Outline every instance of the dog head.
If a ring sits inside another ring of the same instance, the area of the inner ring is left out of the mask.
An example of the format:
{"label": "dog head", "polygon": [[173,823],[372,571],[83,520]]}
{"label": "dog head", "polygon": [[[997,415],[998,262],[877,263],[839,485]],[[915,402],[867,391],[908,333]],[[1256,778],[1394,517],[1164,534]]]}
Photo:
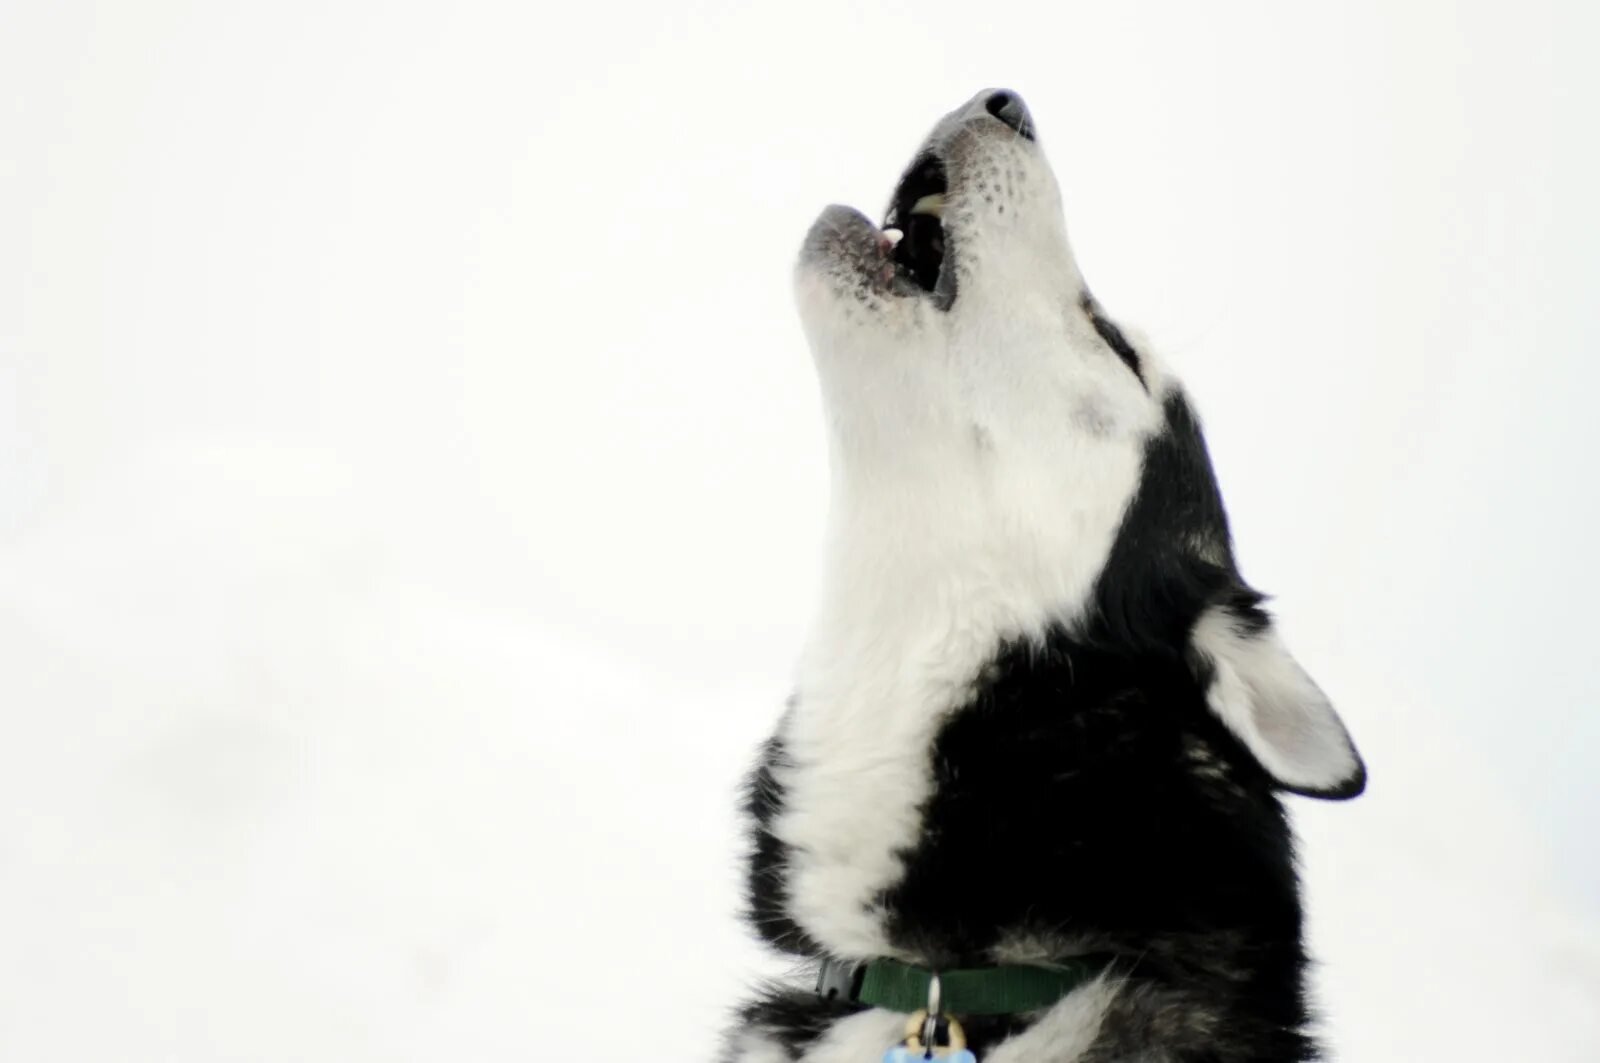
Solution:
{"label": "dog head", "polygon": [[804,241],[795,279],[801,315],[817,366],[829,426],[834,502],[824,621],[875,630],[931,616],[935,625],[991,632],[997,639],[1040,637],[1054,627],[1126,652],[1180,655],[1204,689],[1207,704],[1283,787],[1316,796],[1351,797],[1365,785],[1362,763],[1328,700],[1284,648],[1260,600],[1238,574],[1225,515],[1198,422],[1166,367],[1102,313],[1083,282],[1067,237],[1060,189],[1040,146],[1032,117],[1016,93],[988,89],[942,119],[912,159],[892,196],[883,228],[847,206],[824,209]]}

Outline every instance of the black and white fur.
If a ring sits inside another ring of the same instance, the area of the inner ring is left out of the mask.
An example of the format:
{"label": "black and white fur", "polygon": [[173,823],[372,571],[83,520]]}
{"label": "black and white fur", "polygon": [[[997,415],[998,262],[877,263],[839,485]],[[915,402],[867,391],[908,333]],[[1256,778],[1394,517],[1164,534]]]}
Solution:
{"label": "black and white fur", "polygon": [[[1116,956],[1108,972],[1041,1013],[965,1021],[970,1043],[984,1063],[1145,1060],[1288,1061],[1311,1059],[1299,901],[1291,836],[1278,791],[1346,798],[1362,790],[1366,771],[1330,703],[1289,654],[1234,562],[1228,526],[1197,418],[1168,368],[1106,318],[1087,290],[1067,241],[1058,187],[1018,98],[987,90],[939,123],[897,189],[889,221],[907,229],[899,246],[855,210],[828,207],[807,236],[796,275],[799,306],[818,369],[830,431],[833,493],[823,593],[791,702],[754,773],[747,798],[753,834],[748,903],[757,931],[775,947],[803,960],[892,958],[936,968],[1038,962],[1091,953]],[[736,1063],[872,1063],[902,1035],[903,1015],[818,999],[805,979],[769,988],[741,1010],[724,1055]],[[944,195],[942,219],[909,214],[928,189]]]}

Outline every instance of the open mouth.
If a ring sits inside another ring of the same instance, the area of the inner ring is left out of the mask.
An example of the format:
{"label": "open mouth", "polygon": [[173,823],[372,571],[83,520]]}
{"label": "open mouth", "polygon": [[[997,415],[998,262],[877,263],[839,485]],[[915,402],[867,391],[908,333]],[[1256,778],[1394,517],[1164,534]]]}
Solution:
{"label": "open mouth", "polygon": [[955,298],[951,278],[941,287],[940,282],[946,260],[946,237],[942,221],[948,184],[943,163],[930,153],[917,160],[907,172],[894,194],[884,224],[885,231],[897,230],[902,234],[891,253],[896,273],[905,277],[923,291],[947,293],[943,301],[946,306]]}

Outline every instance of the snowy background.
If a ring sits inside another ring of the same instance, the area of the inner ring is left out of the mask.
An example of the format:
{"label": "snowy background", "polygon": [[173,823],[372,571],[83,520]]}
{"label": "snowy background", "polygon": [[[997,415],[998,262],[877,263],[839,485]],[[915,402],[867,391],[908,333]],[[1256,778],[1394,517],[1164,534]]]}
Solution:
{"label": "snowy background", "polygon": [[834,4],[132,4],[11,0],[0,35],[0,1060],[705,1059],[737,986],[765,962],[736,923],[735,781],[779,710],[812,595],[826,488],[817,395],[788,294],[790,258],[815,211],[834,200],[876,209],[935,118],[986,84],[1023,92],[1062,180],[1079,261],[1109,312],[1152,333],[1205,412],[1248,577],[1273,593],[1292,647],[1339,704],[1373,771],[1369,795],[1349,806],[1296,801],[1330,1036],[1341,1060],[1600,1059],[1600,720],[1595,643],[1600,235],[1594,4]]}

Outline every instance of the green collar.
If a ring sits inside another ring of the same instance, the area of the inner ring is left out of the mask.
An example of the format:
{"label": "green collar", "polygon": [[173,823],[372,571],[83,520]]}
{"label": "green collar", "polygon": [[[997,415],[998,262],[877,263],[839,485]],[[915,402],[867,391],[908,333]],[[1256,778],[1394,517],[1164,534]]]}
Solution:
{"label": "green collar", "polygon": [[931,984],[936,974],[939,980],[938,1010],[955,1015],[997,1015],[1036,1011],[1053,1005],[1077,987],[1097,977],[1106,969],[1110,958],[1089,956],[1060,961],[1048,966],[1008,965],[939,971],[887,959],[851,964],[831,959],[823,961],[816,992],[827,999],[841,999],[908,1014],[929,1007]]}

